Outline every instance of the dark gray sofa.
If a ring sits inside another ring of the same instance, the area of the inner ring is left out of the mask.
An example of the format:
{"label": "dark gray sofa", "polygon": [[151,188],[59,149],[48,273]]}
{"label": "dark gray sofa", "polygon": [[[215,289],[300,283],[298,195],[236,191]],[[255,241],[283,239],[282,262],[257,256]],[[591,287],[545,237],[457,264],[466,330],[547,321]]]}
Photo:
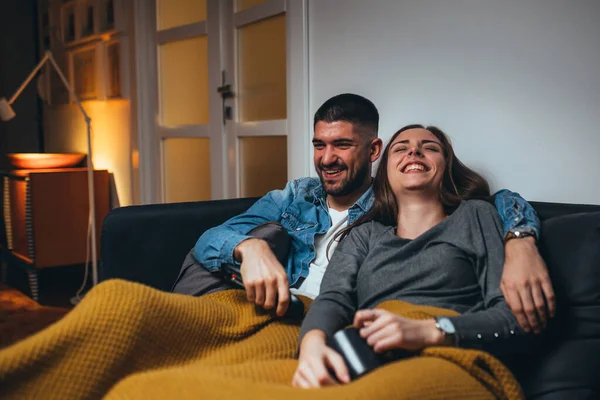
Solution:
{"label": "dark gray sofa", "polygon": [[[541,400],[576,399],[600,399],[600,206],[589,205],[531,202],[542,222],[541,252],[548,265],[557,295],[559,310],[557,316],[540,337],[540,348],[532,354],[524,355],[511,368],[515,373],[529,398]],[[204,231],[244,211],[255,202],[256,198],[124,207],[112,210],[103,222],[101,237],[100,280],[118,278],[143,283],[161,290],[169,291],[177,276],[184,258],[189,250]]]}

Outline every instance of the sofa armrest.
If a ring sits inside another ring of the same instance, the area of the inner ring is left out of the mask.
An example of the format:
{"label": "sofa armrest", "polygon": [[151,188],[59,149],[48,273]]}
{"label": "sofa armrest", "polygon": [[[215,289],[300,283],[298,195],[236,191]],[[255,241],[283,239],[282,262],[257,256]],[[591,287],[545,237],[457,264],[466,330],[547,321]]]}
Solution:
{"label": "sofa armrest", "polygon": [[258,199],[255,198],[236,199],[182,203],[160,204],[122,207],[112,210],[103,221],[100,242],[100,251],[99,280],[118,278],[143,283],[162,290],[170,290],[179,272],[184,259],[201,234],[208,229],[224,222],[228,219],[245,211]]}

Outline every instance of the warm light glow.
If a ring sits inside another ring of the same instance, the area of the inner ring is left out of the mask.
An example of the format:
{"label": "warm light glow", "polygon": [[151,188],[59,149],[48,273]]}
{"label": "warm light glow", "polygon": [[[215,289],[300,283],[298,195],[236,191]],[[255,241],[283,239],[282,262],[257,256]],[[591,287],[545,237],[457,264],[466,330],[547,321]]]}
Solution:
{"label": "warm light glow", "polygon": [[131,154],[131,158],[132,168],[135,169],[139,169],[139,150],[135,149],[137,150],[133,150]]}
{"label": "warm light glow", "polygon": [[24,169],[48,169],[72,167],[81,163],[86,155],[83,153],[14,153],[7,155],[10,163],[13,167]]}
{"label": "warm light glow", "polygon": [[[130,137],[130,104],[128,100],[110,100],[108,101],[85,101],[84,106],[91,119],[94,168],[107,170],[114,175],[115,183],[120,205],[132,205],[132,194],[131,165],[132,161]],[[44,117],[45,142],[47,150],[54,151],[83,152],[87,151],[86,130],[85,122],[74,104],[66,106],[46,106]]]}

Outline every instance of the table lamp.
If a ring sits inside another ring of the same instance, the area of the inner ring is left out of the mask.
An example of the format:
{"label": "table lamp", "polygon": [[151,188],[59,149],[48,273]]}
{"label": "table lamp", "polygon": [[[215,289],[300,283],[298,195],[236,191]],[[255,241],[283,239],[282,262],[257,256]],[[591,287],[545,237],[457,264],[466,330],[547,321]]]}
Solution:
{"label": "table lamp", "polygon": [[4,98],[0,98],[0,120],[5,121],[12,119],[16,115],[11,106],[25,88],[40,70],[46,62],[50,61],[51,65],[54,67],[62,82],[74,100],[84,117],[87,128],[87,163],[88,185],[89,213],[89,221],[91,233],[92,271],[92,278],[94,287],[98,282],[97,256],[96,235],[95,203],[94,194],[94,171],[92,159],[91,128],[91,118],[88,116],[79,100],[55,60],[50,51],[46,51],[44,57],[21,85],[9,101]]}

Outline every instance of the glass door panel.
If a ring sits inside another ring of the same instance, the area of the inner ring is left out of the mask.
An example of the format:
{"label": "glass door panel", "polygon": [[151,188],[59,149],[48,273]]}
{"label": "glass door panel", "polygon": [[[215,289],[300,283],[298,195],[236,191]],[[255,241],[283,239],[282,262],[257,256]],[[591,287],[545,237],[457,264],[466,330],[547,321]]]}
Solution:
{"label": "glass door panel", "polygon": [[177,41],[169,42],[159,46],[159,77],[161,121],[161,125],[166,126],[209,124],[208,60],[207,36],[200,36],[194,38]]}
{"label": "glass door panel", "polygon": [[267,2],[269,0],[236,0],[236,11],[242,11],[251,7],[262,4]]}
{"label": "glass door panel", "polygon": [[242,197],[253,197],[262,196],[271,190],[276,189],[283,189],[287,182],[287,136],[251,136],[251,137],[239,137],[239,153],[240,193]]}
{"label": "glass door panel", "polygon": [[164,197],[166,202],[177,202],[211,200],[210,138],[168,138],[163,141],[164,191]]}
{"label": "glass door panel", "polygon": [[198,201],[220,198],[260,196],[271,190],[283,188],[287,181],[287,41],[286,0],[156,0],[157,87],[158,91],[156,130],[161,152],[161,200],[165,202]]}
{"label": "glass door panel", "polygon": [[206,20],[207,11],[206,0],[157,0],[157,20],[158,30],[163,30],[181,26]]}
{"label": "glass door panel", "polygon": [[237,34],[237,49],[238,93],[239,121],[258,121],[286,119],[286,23],[285,13],[239,27]]}

